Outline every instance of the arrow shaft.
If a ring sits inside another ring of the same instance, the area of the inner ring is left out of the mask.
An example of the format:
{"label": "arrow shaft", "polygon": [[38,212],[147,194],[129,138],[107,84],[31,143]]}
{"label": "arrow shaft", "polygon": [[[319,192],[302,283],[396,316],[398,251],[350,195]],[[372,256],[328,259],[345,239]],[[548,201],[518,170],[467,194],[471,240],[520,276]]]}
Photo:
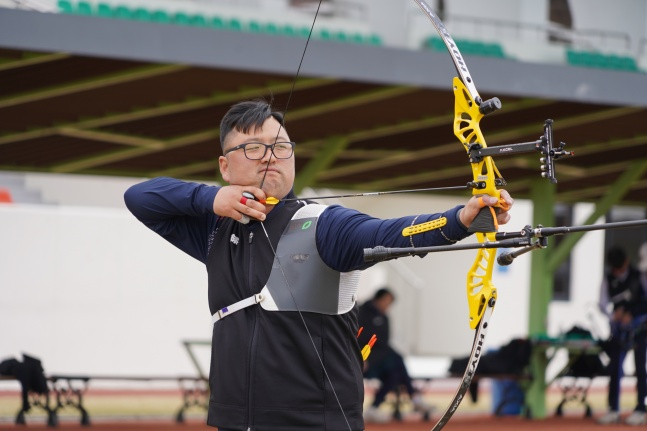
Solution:
{"label": "arrow shaft", "polygon": [[430,188],[399,190],[392,191],[370,192],[351,194],[345,194],[325,196],[306,197],[282,199],[282,201],[309,200],[313,200],[332,199],[339,198],[360,197],[377,196],[393,194],[438,191],[461,190],[470,189],[467,185],[463,186],[454,186]]}

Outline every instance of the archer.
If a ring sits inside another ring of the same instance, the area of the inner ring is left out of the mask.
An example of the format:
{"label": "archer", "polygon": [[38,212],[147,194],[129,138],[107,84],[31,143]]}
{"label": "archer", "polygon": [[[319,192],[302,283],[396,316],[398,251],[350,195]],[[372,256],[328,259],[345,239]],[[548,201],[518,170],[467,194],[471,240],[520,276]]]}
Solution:
{"label": "archer", "polygon": [[[391,219],[380,219],[337,205],[328,206],[297,200],[292,190],[295,176],[294,144],[284,127],[283,116],[262,99],[235,104],[225,115],[220,126],[222,154],[218,161],[222,177],[230,185],[219,187],[167,178],[157,178],[132,186],[125,194],[126,206],[141,222],[181,250],[205,264],[208,274],[208,292],[213,328],[208,424],[224,431],[256,429],[283,430],[363,430],[362,406],[364,397],[361,352],[356,337],[358,331],[356,293],[358,272],[374,264],[364,262],[363,249],[380,245],[395,247],[449,245],[470,236],[468,229],[480,209],[500,203],[497,197],[471,197],[466,204],[440,213],[414,215]],[[422,223],[442,219],[442,223],[430,230],[403,236],[403,230]],[[499,224],[506,224],[511,216],[504,208],[496,217]],[[271,196],[286,200],[274,205],[265,205],[259,202]],[[512,198],[503,189],[500,194],[508,209],[513,203]]]}

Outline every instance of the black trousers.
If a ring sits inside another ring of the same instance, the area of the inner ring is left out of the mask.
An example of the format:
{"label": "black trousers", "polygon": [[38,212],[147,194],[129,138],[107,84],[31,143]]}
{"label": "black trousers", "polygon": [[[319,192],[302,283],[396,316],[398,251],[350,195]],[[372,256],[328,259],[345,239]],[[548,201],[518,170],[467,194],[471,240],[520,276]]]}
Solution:
{"label": "black trousers", "polygon": [[610,379],[609,383],[608,402],[610,410],[615,411],[619,411],[619,407],[621,380],[624,374],[623,365],[627,352],[633,348],[634,352],[635,372],[636,378],[637,400],[635,410],[645,412],[645,398],[647,395],[647,371],[646,367],[647,359],[647,330],[642,328],[634,329],[631,327],[616,325],[612,325],[611,330],[612,337],[607,346],[606,353],[610,356],[609,371]]}
{"label": "black trousers", "polygon": [[380,387],[376,393],[372,405],[376,407],[380,405],[385,399],[387,394],[402,385],[405,387],[409,395],[413,395],[414,389],[403,358],[396,350],[389,349],[388,353],[377,363],[371,364],[369,368],[364,375],[368,378],[375,378],[379,379],[381,383]]}

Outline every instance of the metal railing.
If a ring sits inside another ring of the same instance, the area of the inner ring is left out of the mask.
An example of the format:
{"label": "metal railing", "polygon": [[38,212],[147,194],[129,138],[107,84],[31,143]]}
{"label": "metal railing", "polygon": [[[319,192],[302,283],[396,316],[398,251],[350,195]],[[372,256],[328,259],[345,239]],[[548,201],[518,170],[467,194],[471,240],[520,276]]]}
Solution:
{"label": "metal railing", "polygon": [[41,2],[37,0],[13,0],[16,8],[19,9],[33,10],[35,11],[49,13],[53,13],[57,12],[57,8],[49,4]]}
{"label": "metal railing", "polygon": [[[444,23],[454,38],[459,38],[463,35],[470,34],[477,38],[481,38],[485,40],[492,39],[530,41],[535,41],[543,43],[557,44],[585,49],[611,49],[632,50],[632,40],[629,34],[625,32],[593,29],[570,29],[554,23],[547,24],[527,23],[510,20],[495,19],[456,15],[448,15]],[[424,21],[427,27],[426,17],[419,14],[417,10],[410,11],[409,22],[414,23]]]}
{"label": "metal railing", "polygon": [[449,28],[460,32],[460,27],[465,23],[469,24],[476,34],[490,33],[497,36],[520,37],[535,34],[538,40],[550,41],[570,45],[611,47],[612,44],[628,50],[631,46],[631,37],[626,32],[590,29],[569,29],[557,24],[552,23],[547,25],[496,19],[485,19],[474,17],[453,15],[447,18]]}

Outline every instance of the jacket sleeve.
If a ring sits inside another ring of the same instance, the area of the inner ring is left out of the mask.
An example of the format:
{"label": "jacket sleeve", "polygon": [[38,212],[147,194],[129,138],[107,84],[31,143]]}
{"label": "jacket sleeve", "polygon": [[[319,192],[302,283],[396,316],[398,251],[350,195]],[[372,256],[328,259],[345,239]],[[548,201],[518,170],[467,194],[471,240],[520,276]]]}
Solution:
{"label": "jacket sleeve", "polygon": [[[379,245],[387,247],[411,247],[413,243],[416,247],[452,244],[470,235],[467,230],[458,219],[458,213],[464,206],[458,206],[443,213],[427,214],[389,219],[378,219],[351,209],[338,206],[330,206],[321,215],[317,223],[317,247],[320,255],[326,264],[337,271],[345,272],[353,270],[365,269],[375,264],[363,262],[363,248],[372,248]],[[401,233],[404,228],[414,225],[437,219],[443,216],[447,218],[447,224],[439,229],[408,237],[404,237]]]}
{"label": "jacket sleeve", "polygon": [[206,263],[209,236],[215,228],[217,217],[213,212],[213,201],[220,187],[193,183],[165,177],[159,177],[132,186],[125,192],[124,199],[127,207],[135,217],[149,228],[180,249],[201,262]]}

